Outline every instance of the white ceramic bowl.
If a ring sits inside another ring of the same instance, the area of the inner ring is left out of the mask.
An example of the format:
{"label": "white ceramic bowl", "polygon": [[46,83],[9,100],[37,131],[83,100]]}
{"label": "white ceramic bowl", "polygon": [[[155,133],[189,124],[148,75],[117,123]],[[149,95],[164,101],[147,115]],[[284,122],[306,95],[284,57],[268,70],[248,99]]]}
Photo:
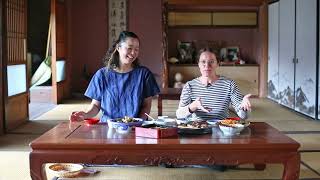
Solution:
{"label": "white ceramic bowl", "polygon": [[223,125],[219,124],[219,127],[221,131],[222,131],[224,135],[229,136],[235,135],[239,135],[241,131],[245,128],[245,126],[241,124],[234,124],[234,127],[228,126]]}
{"label": "white ceramic bowl", "polygon": [[117,133],[126,134],[131,132],[132,128],[130,125],[126,124],[118,124],[116,128],[116,131]]}
{"label": "white ceramic bowl", "polygon": [[75,177],[82,171],[84,167],[83,166],[79,164],[67,163],[55,163],[57,164],[50,165],[49,168],[49,172],[53,174],[53,175],[57,177],[61,177],[68,178]]}

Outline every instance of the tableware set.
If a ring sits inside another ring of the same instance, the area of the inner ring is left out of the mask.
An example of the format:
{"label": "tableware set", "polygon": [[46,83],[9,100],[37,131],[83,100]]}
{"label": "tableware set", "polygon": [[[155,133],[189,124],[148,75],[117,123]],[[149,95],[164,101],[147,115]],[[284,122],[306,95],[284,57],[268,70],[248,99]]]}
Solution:
{"label": "tableware set", "polygon": [[[167,116],[160,116],[156,119],[148,114],[145,114],[152,120],[146,121],[140,118],[131,118],[134,120],[131,122],[122,122],[117,119],[111,119],[107,121],[109,127],[115,129],[117,133],[126,134],[131,132],[133,127],[139,127],[143,125],[149,125],[163,127],[177,127],[179,134],[205,134],[212,133],[212,128],[216,127],[226,136],[230,136],[239,135],[250,123],[237,117],[231,117],[226,119],[231,120],[238,122],[231,126],[224,125],[220,123],[223,120],[215,119],[207,120],[208,127],[201,128],[185,127],[180,126],[185,125],[189,123],[194,121],[183,118],[181,119],[170,118]],[[93,118],[89,118],[84,120],[87,125],[91,125],[99,123],[99,119]],[[145,132],[140,129],[138,134],[141,136],[141,132]],[[156,134],[160,134],[161,131],[157,132]],[[160,138],[160,135],[154,135]],[[145,131],[148,132],[150,131]]]}

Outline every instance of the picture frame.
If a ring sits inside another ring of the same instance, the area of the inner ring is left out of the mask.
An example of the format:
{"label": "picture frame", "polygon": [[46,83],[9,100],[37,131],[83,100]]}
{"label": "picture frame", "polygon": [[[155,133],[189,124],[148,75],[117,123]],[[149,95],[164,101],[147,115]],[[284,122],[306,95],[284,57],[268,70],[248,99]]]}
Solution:
{"label": "picture frame", "polygon": [[231,47],[226,47],[226,53],[225,58],[230,61],[238,61],[240,57],[239,58],[240,52],[240,50],[238,46],[229,46]]}
{"label": "picture frame", "polygon": [[177,42],[178,58],[179,62],[183,64],[189,64],[194,63],[195,56],[195,50],[194,43],[192,42],[183,42],[179,40]]}

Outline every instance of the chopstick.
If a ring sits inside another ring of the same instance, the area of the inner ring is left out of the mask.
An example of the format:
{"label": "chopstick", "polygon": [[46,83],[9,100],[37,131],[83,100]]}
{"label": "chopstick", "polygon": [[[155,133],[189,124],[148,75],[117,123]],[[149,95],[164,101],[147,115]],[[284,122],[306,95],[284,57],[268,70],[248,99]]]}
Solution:
{"label": "chopstick", "polygon": [[150,118],[150,119],[155,120],[153,117],[146,113],[143,113]]}

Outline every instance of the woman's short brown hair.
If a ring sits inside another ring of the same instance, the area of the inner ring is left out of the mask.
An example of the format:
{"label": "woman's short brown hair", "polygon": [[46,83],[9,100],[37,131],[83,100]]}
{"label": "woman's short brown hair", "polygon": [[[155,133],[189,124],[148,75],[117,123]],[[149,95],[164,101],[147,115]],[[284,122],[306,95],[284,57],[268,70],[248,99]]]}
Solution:
{"label": "woman's short brown hair", "polygon": [[220,60],[217,55],[219,53],[217,51],[212,49],[213,48],[206,47],[201,49],[200,49],[198,53],[197,59],[197,63],[199,63],[200,55],[204,52],[209,52],[215,55],[216,58],[218,63],[220,63]]}

